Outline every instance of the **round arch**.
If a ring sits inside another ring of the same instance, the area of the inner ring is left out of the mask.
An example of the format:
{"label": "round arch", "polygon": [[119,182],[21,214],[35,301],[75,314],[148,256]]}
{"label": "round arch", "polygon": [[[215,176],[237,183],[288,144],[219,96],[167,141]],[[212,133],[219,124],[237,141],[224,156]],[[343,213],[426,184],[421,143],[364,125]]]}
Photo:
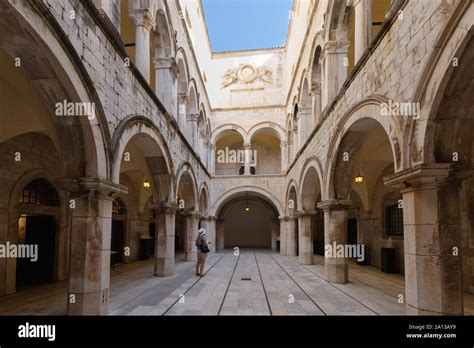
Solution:
{"label": "round arch", "polygon": [[294,207],[292,210],[295,212],[297,208],[301,206],[301,202],[298,201],[298,193],[299,191],[297,182],[293,179],[292,178],[288,184],[287,189],[285,195],[286,200],[285,205],[285,213],[290,216],[290,211],[289,202],[293,195],[296,200]]}
{"label": "round arch", "polygon": [[219,196],[211,207],[210,212],[210,216],[218,216],[220,210],[225,204],[233,199],[246,194],[246,193],[256,195],[254,196],[260,197],[271,203],[281,217],[285,213],[279,200],[275,195],[270,192],[266,190],[256,186],[240,186],[227,191]]}
{"label": "round arch", "polygon": [[323,196],[327,199],[331,198],[334,194],[332,185],[334,164],[337,158],[339,151],[339,147],[348,129],[357,122],[365,118],[373,120],[383,128],[389,140],[392,152],[394,162],[395,172],[401,170],[401,162],[402,154],[400,148],[399,136],[396,132],[397,126],[396,121],[390,116],[382,116],[381,105],[388,102],[384,97],[373,97],[358,103],[348,110],[341,119],[337,127],[339,131],[334,134],[329,144],[328,149],[332,149],[328,156],[328,160],[326,163],[324,172],[325,174],[323,186],[325,190]]}
{"label": "round arch", "polygon": [[245,130],[240,126],[236,124],[224,124],[214,129],[211,135],[211,144],[215,144],[226,131],[234,131],[238,132],[241,136],[244,142],[244,144],[247,139],[247,134]]}
{"label": "round arch", "polygon": [[178,199],[179,192],[180,190],[180,186],[183,182],[190,187],[187,188],[192,190],[191,191],[187,190],[185,197],[183,197],[185,205],[184,209],[189,210],[193,210],[198,209],[199,205],[199,201],[198,190],[197,182],[195,174],[189,162],[181,163],[176,172],[174,185],[175,189],[174,191],[176,196],[174,199],[175,203]]}
{"label": "round arch", "polygon": [[308,210],[314,210],[314,206],[308,208],[308,198],[315,201],[311,203],[315,203],[317,197],[312,197],[311,189],[316,185],[319,185],[319,188],[321,196],[321,200],[324,200],[323,193],[323,173],[322,166],[318,158],[314,157],[310,157],[305,163],[303,167],[299,181],[301,183],[300,188],[298,192],[298,199],[301,204],[301,209]]}
{"label": "round arch", "polygon": [[246,136],[247,139],[243,138],[245,139],[243,140],[250,144],[252,140],[255,135],[259,132],[263,130],[269,130],[277,136],[280,141],[283,141],[285,138],[285,132],[283,128],[279,125],[273,122],[261,122],[251,127]]}

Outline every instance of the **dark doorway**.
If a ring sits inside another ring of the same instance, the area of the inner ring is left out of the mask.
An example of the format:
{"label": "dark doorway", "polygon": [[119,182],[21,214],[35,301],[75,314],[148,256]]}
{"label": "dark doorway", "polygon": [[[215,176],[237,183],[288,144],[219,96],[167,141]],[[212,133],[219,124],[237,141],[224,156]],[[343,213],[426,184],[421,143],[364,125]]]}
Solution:
{"label": "dark doorway", "polygon": [[54,281],[55,242],[56,234],[56,225],[54,216],[26,216],[24,245],[37,245],[37,258],[36,262],[32,262],[30,258],[18,258],[17,263],[16,280],[17,286],[21,286],[39,284]]}
{"label": "dark doorway", "polygon": [[355,218],[351,218],[353,219],[348,219],[347,226],[347,242],[349,245],[353,245],[357,244],[357,219]]}
{"label": "dark doorway", "polygon": [[124,222],[120,220],[112,220],[112,226],[111,249],[111,264],[114,265],[123,262],[124,244]]}

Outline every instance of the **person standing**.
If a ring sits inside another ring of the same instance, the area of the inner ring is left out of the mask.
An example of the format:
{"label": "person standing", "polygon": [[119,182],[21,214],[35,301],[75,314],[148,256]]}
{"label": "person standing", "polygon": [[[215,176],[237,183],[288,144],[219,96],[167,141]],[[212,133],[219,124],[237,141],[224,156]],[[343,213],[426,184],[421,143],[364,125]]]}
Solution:
{"label": "person standing", "polygon": [[197,254],[196,271],[195,275],[198,276],[204,276],[204,269],[205,261],[209,252],[209,247],[208,247],[210,243],[209,241],[205,239],[206,235],[206,231],[203,228],[199,229],[198,235],[196,240]]}

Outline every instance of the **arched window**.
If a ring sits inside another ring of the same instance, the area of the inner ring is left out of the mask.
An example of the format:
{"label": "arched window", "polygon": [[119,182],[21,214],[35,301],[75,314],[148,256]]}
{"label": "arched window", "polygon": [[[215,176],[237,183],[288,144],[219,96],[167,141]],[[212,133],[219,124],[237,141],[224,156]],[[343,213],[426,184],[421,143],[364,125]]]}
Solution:
{"label": "arched window", "polygon": [[55,188],[51,184],[50,182],[44,179],[38,179],[31,182],[25,187],[20,195],[19,199],[19,203],[34,204],[36,205],[53,206],[59,207],[59,196]]}

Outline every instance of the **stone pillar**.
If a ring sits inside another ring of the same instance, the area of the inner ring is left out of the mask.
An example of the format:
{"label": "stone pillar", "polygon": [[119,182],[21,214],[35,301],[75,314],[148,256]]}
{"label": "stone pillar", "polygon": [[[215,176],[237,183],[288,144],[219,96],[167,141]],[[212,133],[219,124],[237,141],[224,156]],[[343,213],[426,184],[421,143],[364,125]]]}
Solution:
{"label": "stone pillar", "polygon": [[339,91],[347,77],[347,67],[345,62],[348,58],[349,42],[339,41],[332,41],[326,43],[322,52],[322,78],[323,76],[322,85],[322,110],[331,103]]}
{"label": "stone pillar", "polygon": [[312,96],[312,128],[316,127],[320,121],[322,111],[321,104],[321,87],[319,83],[315,83],[312,87],[310,91],[310,95]]}
{"label": "stone pillar", "polygon": [[313,264],[313,236],[312,221],[315,211],[300,211],[298,214],[299,244],[299,263],[306,265]]}
{"label": "stone pillar", "polygon": [[106,314],[108,310],[108,305],[110,281],[110,273],[112,214],[112,204],[118,193],[126,193],[126,187],[101,179],[87,179],[70,180],[68,186],[73,189],[71,196],[75,203],[75,208],[71,209],[72,213],[71,229],[69,282],[67,312],[71,315],[99,315]]}
{"label": "stone pillar", "polygon": [[277,241],[279,234],[279,220],[277,219],[271,219],[271,249],[272,251],[276,251],[277,249]]}
{"label": "stone pillar", "polygon": [[155,71],[155,87],[156,94],[168,112],[174,116],[177,120],[177,78],[179,71],[178,67],[174,58],[156,58],[153,60]]}
{"label": "stone pillar", "polygon": [[287,142],[285,141],[281,141],[280,145],[281,151],[281,174],[285,174],[288,167],[288,149]]}
{"label": "stone pillar", "polygon": [[175,250],[175,215],[177,207],[174,203],[166,202],[162,202],[156,210],[156,221],[155,244],[155,254],[154,275],[159,277],[174,276]]}
{"label": "stone pillar", "polygon": [[145,79],[150,83],[150,32],[155,25],[152,13],[147,9],[135,9],[130,11],[130,17],[136,25],[135,54],[135,64]]}
{"label": "stone pillar", "polygon": [[209,169],[209,173],[212,175],[216,174],[215,173],[216,154],[216,145],[211,143],[209,147],[210,147],[210,152]]}
{"label": "stone pillar", "polygon": [[243,144],[245,156],[244,161],[244,175],[249,175],[251,174],[250,170],[251,156],[251,144],[245,143],[247,144]]}
{"label": "stone pillar", "polygon": [[299,142],[299,147],[298,151],[301,147],[303,147],[308,137],[312,130],[311,121],[311,107],[301,107],[300,106],[298,119],[299,123],[298,127],[299,133],[298,132],[299,137],[298,144]]}
{"label": "stone pillar", "polygon": [[297,225],[297,218],[293,216],[289,216],[287,222],[287,236],[286,241],[287,255],[290,256],[297,256],[297,240],[298,236]]}
{"label": "stone pillar", "polygon": [[[341,256],[343,257],[337,255],[336,250],[338,245],[346,246],[347,242],[347,210],[351,205],[351,201],[331,200],[326,200],[318,203],[317,207],[324,210],[325,250],[325,263],[326,277],[328,281],[343,284],[348,282],[348,262],[347,255]],[[330,252],[328,256],[326,248],[330,248]]]}
{"label": "stone pillar", "polygon": [[451,164],[423,164],[383,178],[386,185],[400,189],[403,195],[404,240],[405,262],[405,294],[408,314],[419,314],[428,312],[459,315],[463,314],[462,262],[459,254],[454,253],[455,247],[459,251],[461,243],[460,232],[460,209],[459,196],[460,182],[451,177]]}
{"label": "stone pillar", "polygon": [[198,231],[199,220],[202,216],[197,212],[185,212],[186,218],[186,240],[185,245],[186,261],[196,261],[197,257],[197,249],[195,245],[196,240]]}
{"label": "stone pillar", "polygon": [[371,8],[371,0],[353,0],[353,5],[355,12],[355,63],[357,63],[360,58],[363,54],[367,48],[371,40],[372,21]]}
{"label": "stone pillar", "polygon": [[187,104],[189,100],[188,95],[187,97],[186,93],[182,93],[178,95],[178,120],[177,118],[178,126],[184,134],[186,125]]}
{"label": "stone pillar", "polygon": [[188,123],[187,128],[187,132],[186,130],[188,140],[191,146],[195,149],[196,149],[198,144],[197,140],[198,131],[197,126],[198,118],[198,114],[196,113],[188,114],[187,113],[186,119]]}
{"label": "stone pillar", "polygon": [[217,250],[224,250],[225,246],[225,241],[224,224],[225,220],[223,219],[217,219],[216,224],[216,244]]}
{"label": "stone pillar", "polygon": [[283,255],[288,255],[287,250],[287,245],[288,225],[288,218],[286,217],[279,217],[280,223],[280,254]]}
{"label": "stone pillar", "polygon": [[209,216],[207,220],[207,238],[211,243],[209,246],[210,252],[216,252],[216,221],[218,219],[214,216]]}

